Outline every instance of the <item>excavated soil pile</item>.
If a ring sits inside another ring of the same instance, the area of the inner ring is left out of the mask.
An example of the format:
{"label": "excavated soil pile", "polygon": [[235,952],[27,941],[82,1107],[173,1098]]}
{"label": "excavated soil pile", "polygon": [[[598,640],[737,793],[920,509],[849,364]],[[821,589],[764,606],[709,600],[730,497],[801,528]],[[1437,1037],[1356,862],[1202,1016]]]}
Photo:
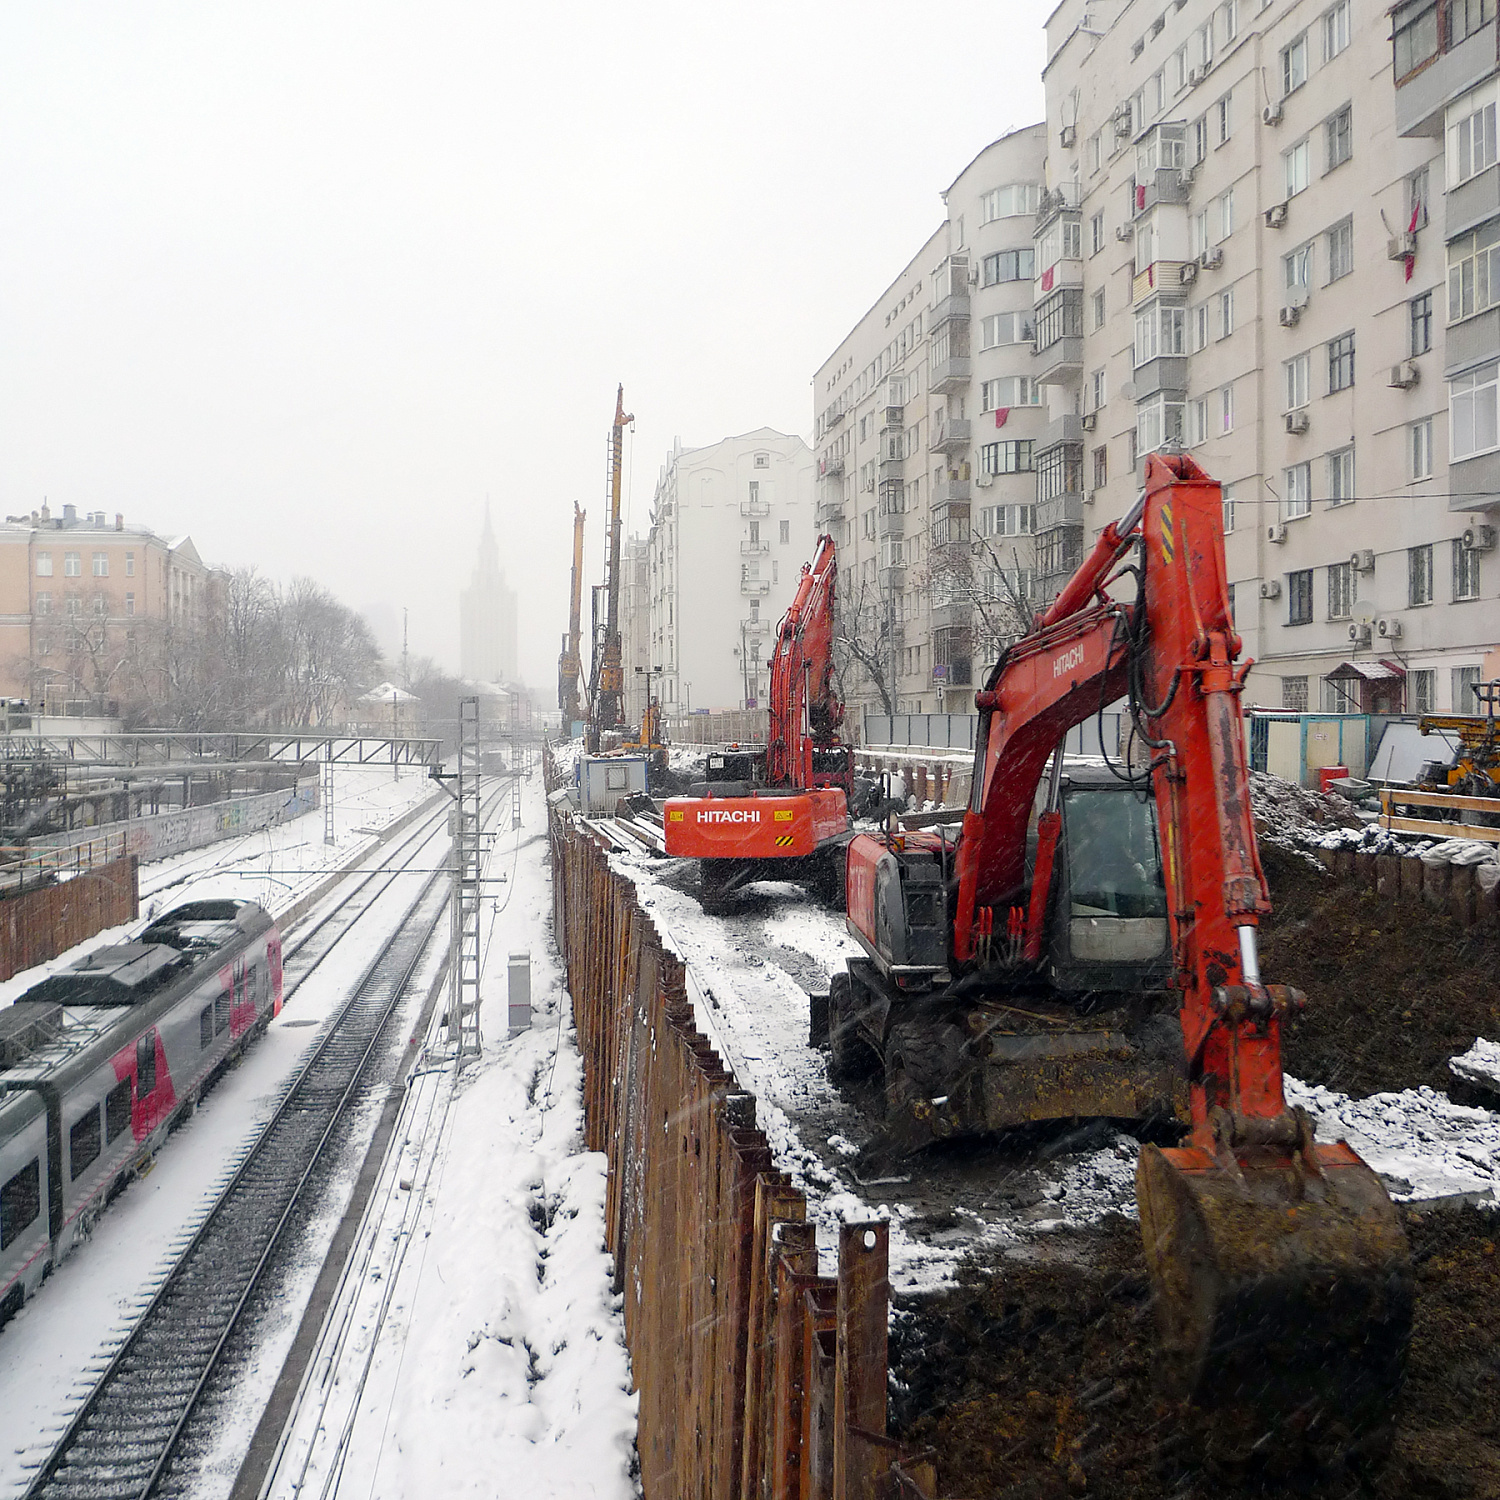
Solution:
{"label": "excavated soil pile", "polygon": [[979,1500],[1066,1500],[1082,1495],[1109,1500],[1208,1500],[1212,1497],[1289,1495],[1403,1500],[1491,1500],[1500,1494],[1500,1286],[1499,1221],[1472,1208],[1410,1217],[1408,1228],[1419,1280],[1415,1331],[1391,1458],[1375,1476],[1291,1463],[1278,1451],[1252,1468],[1212,1458],[1211,1426],[1198,1411],[1158,1393],[1153,1375],[1154,1325],[1137,1225],[1116,1219],[1082,1233],[1050,1236],[1036,1247],[1049,1257],[973,1265],[952,1290],[900,1301],[892,1330],[893,1415],[904,1445],[935,1450],[942,1496]]}
{"label": "excavated soil pile", "polygon": [[[1419,905],[1399,903],[1337,881],[1297,853],[1262,844],[1262,858],[1275,910],[1261,938],[1262,970],[1267,980],[1295,985],[1309,996],[1308,1008],[1284,1034],[1284,1065],[1293,1076],[1356,1096],[1425,1085],[1461,1098],[1447,1059],[1468,1049],[1478,1035],[1500,1039],[1500,937],[1463,927],[1449,917]],[[1461,1102],[1492,1102],[1462,1096]]]}

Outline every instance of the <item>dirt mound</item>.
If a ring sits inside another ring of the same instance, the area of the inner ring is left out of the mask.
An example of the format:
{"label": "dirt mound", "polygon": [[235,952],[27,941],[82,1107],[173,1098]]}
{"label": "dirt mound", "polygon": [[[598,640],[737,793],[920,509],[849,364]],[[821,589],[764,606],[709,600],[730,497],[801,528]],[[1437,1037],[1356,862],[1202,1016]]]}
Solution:
{"label": "dirt mound", "polygon": [[1067,1500],[1083,1494],[1106,1500],[1176,1500],[1245,1495],[1367,1496],[1375,1500],[1473,1500],[1500,1495],[1500,1329],[1491,1315],[1500,1297],[1500,1266],[1494,1217],[1469,1209],[1409,1217],[1408,1228],[1418,1275],[1416,1325],[1393,1451],[1383,1471],[1367,1475],[1269,1456],[1255,1471],[1213,1457],[1213,1425],[1189,1405],[1163,1397],[1154,1382],[1155,1330],[1137,1225],[1117,1219],[1080,1233],[1051,1235],[1034,1245],[1035,1258],[974,1264],[951,1291],[899,1301],[891,1332],[892,1414],[903,1444],[935,1449],[942,1495],[977,1500]]}
{"label": "dirt mound", "polygon": [[1459,1098],[1447,1059],[1468,1049],[1478,1035],[1500,1040],[1500,936],[1464,927],[1449,917],[1418,905],[1401,904],[1337,881],[1296,854],[1263,843],[1262,859],[1275,911],[1261,933],[1262,970],[1268,981],[1292,984],[1308,993],[1308,1010],[1284,1033],[1284,1065],[1293,1076],[1357,1096],[1426,1084]]}

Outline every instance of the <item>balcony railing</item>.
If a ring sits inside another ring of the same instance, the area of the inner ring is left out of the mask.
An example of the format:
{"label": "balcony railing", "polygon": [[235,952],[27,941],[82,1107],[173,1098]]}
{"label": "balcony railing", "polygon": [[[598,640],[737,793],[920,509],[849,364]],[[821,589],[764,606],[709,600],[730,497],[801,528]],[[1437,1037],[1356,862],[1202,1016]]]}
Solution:
{"label": "balcony railing", "polygon": [[932,365],[929,390],[940,393],[951,393],[966,388],[971,379],[972,363],[969,354],[951,354]]}
{"label": "balcony railing", "polygon": [[929,326],[935,328],[950,320],[967,320],[970,315],[970,299],[967,286],[943,298],[932,310],[929,320]]}
{"label": "balcony railing", "polygon": [[759,539],[748,539],[740,541],[740,553],[745,556],[755,556],[768,554],[770,550],[770,541]]}
{"label": "balcony railing", "polygon": [[967,476],[950,473],[934,481],[931,490],[931,503],[935,507],[956,502],[969,502],[971,480]]}
{"label": "balcony railing", "polygon": [[769,593],[771,583],[767,580],[742,576],[740,586],[740,593],[745,596],[763,596]]}
{"label": "balcony railing", "polygon": [[929,451],[951,453],[967,451],[972,442],[972,425],[969,419],[948,417],[940,411],[932,418]]}
{"label": "balcony railing", "polygon": [[834,456],[821,459],[819,463],[819,478],[833,478],[842,475],[845,471],[845,459],[841,456]]}
{"label": "balcony railing", "polygon": [[740,502],[739,510],[742,517],[761,518],[769,516],[770,512],[769,502],[760,500],[745,500]]}

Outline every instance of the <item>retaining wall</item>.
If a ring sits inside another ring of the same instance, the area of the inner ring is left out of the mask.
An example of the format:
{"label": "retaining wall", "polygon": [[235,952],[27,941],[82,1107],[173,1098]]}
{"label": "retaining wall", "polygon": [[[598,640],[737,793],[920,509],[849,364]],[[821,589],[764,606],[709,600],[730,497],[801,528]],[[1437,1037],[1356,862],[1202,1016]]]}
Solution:
{"label": "retaining wall", "polygon": [[135,919],[139,914],[137,858],[129,855],[70,879],[0,900],[0,981],[50,959],[103,930]]}
{"label": "retaining wall", "polygon": [[550,827],[556,940],[563,954],[585,1068],[586,1144],[608,1155],[607,1245],[613,1255],[639,1401],[638,1446],[645,1500],[847,1500],[932,1494],[931,1466],[902,1458],[886,1434],[888,1292],[886,1227],[878,1222],[842,1226],[836,1277],[818,1276],[814,1232],[803,1196],[774,1165],[765,1135],[755,1127],[756,1100],[743,1090],[696,1025],[684,968],[636,900],[634,883],[610,871],[606,848],[564,808],[552,808]]}
{"label": "retaining wall", "polygon": [[1461,866],[1447,863],[1430,863],[1418,856],[1394,854],[1374,854],[1345,849],[1333,850],[1319,849],[1311,851],[1339,880],[1358,888],[1372,890],[1386,899],[1445,912],[1462,924],[1500,933],[1500,885],[1494,864]]}

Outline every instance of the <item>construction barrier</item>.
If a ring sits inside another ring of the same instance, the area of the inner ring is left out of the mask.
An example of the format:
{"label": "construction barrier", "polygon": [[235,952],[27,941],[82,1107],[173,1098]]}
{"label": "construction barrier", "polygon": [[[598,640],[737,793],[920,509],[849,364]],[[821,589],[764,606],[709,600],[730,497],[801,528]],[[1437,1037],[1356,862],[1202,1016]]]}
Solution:
{"label": "construction barrier", "polygon": [[563,806],[553,806],[550,826],[556,939],[563,954],[585,1073],[586,1144],[608,1156],[606,1228],[639,1398],[638,1447],[645,1500],[854,1500],[931,1495],[935,1479],[929,1463],[902,1458],[887,1432],[888,1236],[883,1222],[841,1225],[836,1277],[818,1275],[818,1251],[804,1196],[774,1165],[766,1137],[755,1125],[756,1106],[696,1026],[683,963],[668,951],[629,880],[611,871],[605,846]]}
{"label": "construction barrier", "polygon": [[[1444,839],[1466,839],[1500,844],[1500,824],[1463,820],[1463,814],[1486,816],[1493,819],[1500,815],[1500,798],[1474,796],[1433,791],[1387,787],[1380,790],[1381,815],[1378,824],[1387,830],[1432,836]],[[1435,816],[1419,817],[1398,814],[1395,809],[1401,806],[1435,809]],[[1443,819],[1442,813],[1450,814],[1453,820]]]}
{"label": "construction barrier", "polygon": [[0,980],[52,959],[102,930],[133,920],[139,913],[138,860],[128,855],[86,873],[0,900]]}

